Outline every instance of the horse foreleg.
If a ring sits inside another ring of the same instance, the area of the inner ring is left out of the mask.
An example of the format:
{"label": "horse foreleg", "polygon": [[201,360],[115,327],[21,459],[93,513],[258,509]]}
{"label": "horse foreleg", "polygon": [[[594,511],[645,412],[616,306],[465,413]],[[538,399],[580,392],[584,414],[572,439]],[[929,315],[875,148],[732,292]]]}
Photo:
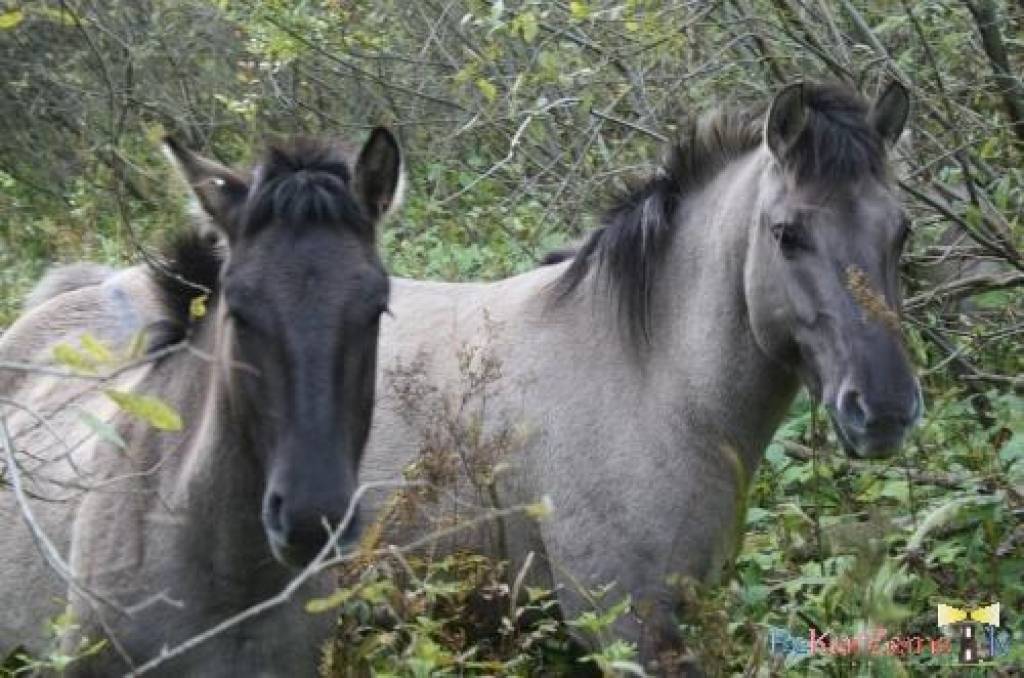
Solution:
{"label": "horse foreleg", "polygon": [[[602,500],[615,505],[557,512],[542,529],[545,547],[566,619],[572,620],[589,611],[606,612],[628,597],[629,607],[611,626],[589,640],[591,647],[620,639],[636,645],[639,660],[656,675],[701,675],[695,661],[683,645],[679,626],[684,599],[680,584],[689,578],[704,583],[715,579],[723,563],[731,557],[735,535],[736,495],[728,478],[706,473],[699,488],[678,481],[671,490],[637,483],[635,487],[647,487],[648,492]],[[610,587],[604,594],[601,587]]]}

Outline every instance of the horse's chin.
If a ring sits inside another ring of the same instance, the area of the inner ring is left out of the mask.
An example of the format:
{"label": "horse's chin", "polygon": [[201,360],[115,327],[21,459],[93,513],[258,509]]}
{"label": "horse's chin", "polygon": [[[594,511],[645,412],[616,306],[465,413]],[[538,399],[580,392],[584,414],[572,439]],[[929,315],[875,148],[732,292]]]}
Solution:
{"label": "horse's chin", "polygon": [[292,569],[302,569],[308,566],[317,556],[317,552],[311,552],[281,543],[272,536],[268,536],[268,542],[272,555],[277,562],[286,567]]}
{"label": "horse's chin", "polygon": [[[324,544],[320,544],[317,548],[313,549],[284,544],[276,536],[267,534],[269,548],[275,560],[285,567],[301,570],[309,566],[322,552]],[[336,548],[327,555],[328,559],[335,555],[350,552],[356,545],[357,537],[351,537],[346,534],[339,542]]]}
{"label": "horse's chin", "polygon": [[831,407],[827,408],[832,426],[843,449],[847,456],[858,459],[887,459],[895,455],[902,447],[905,436],[905,431],[895,431],[882,435],[876,434],[870,435],[847,430],[839,421]]}

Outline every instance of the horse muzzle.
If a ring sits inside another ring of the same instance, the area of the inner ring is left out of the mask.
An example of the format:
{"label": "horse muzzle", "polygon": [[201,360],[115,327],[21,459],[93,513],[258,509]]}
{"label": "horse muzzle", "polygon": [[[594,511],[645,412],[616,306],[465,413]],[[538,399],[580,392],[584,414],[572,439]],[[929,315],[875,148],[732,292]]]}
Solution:
{"label": "horse muzzle", "polygon": [[345,551],[353,546],[361,532],[358,510],[326,511],[312,509],[288,510],[284,501],[272,494],[266,499],[263,514],[263,524],[271,551],[275,558],[284,565],[299,568],[306,567],[323,553],[325,557],[331,557],[332,553]]}
{"label": "horse muzzle", "polygon": [[852,457],[870,459],[890,458],[901,448],[908,434],[918,423],[923,413],[923,399],[919,387],[916,383],[912,396],[903,401],[888,400],[883,403],[873,403],[854,388],[841,388],[835,403],[827,407],[834,428],[845,452]]}

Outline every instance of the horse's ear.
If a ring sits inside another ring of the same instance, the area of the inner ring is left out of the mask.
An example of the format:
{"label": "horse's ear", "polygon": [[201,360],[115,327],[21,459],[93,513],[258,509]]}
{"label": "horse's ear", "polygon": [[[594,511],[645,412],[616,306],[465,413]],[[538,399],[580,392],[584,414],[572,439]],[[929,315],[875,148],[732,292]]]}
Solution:
{"label": "horse's ear", "polygon": [[906,87],[902,83],[893,80],[878,98],[874,104],[868,116],[868,122],[890,148],[897,143],[909,117],[910,109],[910,96]]}
{"label": "horse's ear", "polygon": [[195,196],[203,212],[210,217],[212,224],[227,235],[231,225],[230,216],[232,209],[244,201],[248,191],[248,183],[235,172],[216,162],[204,158],[181,145],[171,137],[165,137],[163,141],[163,151]]}
{"label": "horse's ear", "polygon": [[369,138],[361,150],[356,164],[354,180],[354,191],[367,213],[375,222],[395,212],[401,204],[404,182],[401,153],[397,140],[389,130],[383,127],[377,127],[371,133]]}
{"label": "horse's ear", "polygon": [[804,102],[804,86],[801,82],[786,87],[776,95],[769,109],[766,119],[764,133],[765,143],[779,162],[783,162],[789,151],[802,132],[807,122],[807,109]]}

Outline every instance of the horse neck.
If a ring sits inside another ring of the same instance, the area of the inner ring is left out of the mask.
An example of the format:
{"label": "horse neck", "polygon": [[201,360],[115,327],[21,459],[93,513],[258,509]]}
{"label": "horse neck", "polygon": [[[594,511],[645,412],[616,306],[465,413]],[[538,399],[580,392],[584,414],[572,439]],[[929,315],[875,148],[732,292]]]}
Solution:
{"label": "horse neck", "polygon": [[202,396],[193,404],[183,403],[195,418],[179,465],[172,469],[173,504],[185,513],[186,520],[196,522],[213,533],[218,553],[228,559],[251,556],[254,548],[261,553],[265,550],[265,538],[259,519],[262,488],[259,471],[254,461],[246,456],[238,426],[230,415],[227,376],[230,363],[225,341],[223,312],[215,302],[210,309],[211,320],[200,328],[193,340],[194,352],[185,355],[188,366],[179,374],[182,381],[192,379],[202,386]]}
{"label": "horse neck", "polygon": [[795,395],[798,383],[794,374],[765,354],[759,347],[750,328],[744,281],[751,231],[758,217],[758,186],[765,159],[760,149],[732,162],[703,188],[678,207],[674,235],[658,285],[664,292],[655,299],[655,334],[661,336],[652,347],[650,377],[661,382],[658,387],[686,409],[687,418],[717,440],[725,440],[738,452],[750,478],[756,470],[762,454]]}

